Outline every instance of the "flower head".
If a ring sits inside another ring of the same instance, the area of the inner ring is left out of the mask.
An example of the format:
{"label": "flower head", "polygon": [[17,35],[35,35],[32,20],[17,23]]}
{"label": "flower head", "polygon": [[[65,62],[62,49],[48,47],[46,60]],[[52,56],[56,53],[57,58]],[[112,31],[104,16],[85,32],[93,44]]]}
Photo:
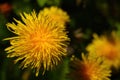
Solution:
{"label": "flower head", "polygon": [[106,63],[107,62],[103,60],[105,59],[94,54],[88,54],[86,57],[83,53],[82,55],[82,60],[75,59],[74,63],[73,61],[74,64],[72,65],[74,70],[72,72],[71,70],[71,75],[74,80],[110,80],[109,77],[111,76],[110,72],[111,74],[110,66]]}
{"label": "flower head", "polygon": [[59,8],[54,6],[53,6],[49,8],[44,8],[41,12],[40,10],[40,14],[48,15],[49,16],[53,19],[59,23],[63,25],[65,25],[66,22],[70,22],[68,21],[70,20],[68,14],[66,12]]}
{"label": "flower head", "polygon": [[69,39],[67,35],[67,32],[65,31],[65,27],[60,27],[64,25],[62,25],[56,24],[58,23],[50,18],[52,17],[42,15],[38,15],[38,17],[34,10],[31,14],[26,14],[28,13],[21,14],[22,22],[18,20],[15,19],[15,20],[17,24],[13,23],[8,23],[7,26],[10,31],[16,34],[16,36],[4,39],[6,40],[10,40],[10,44],[12,45],[4,50],[7,51],[8,55],[8,57],[16,57],[15,63],[22,60],[21,65],[21,67],[25,68],[29,67],[36,70],[36,76],[38,76],[39,70],[41,68],[45,69],[43,70],[48,70],[53,68],[54,66],[58,64],[58,62],[63,58],[61,57],[66,55],[66,50]]}
{"label": "flower head", "polygon": [[118,68],[120,65],[120,39],[119,38],[115,33],[114,31],[110,37],[109,35],[109,37],[104,35],[100,37],[95,34],[94,33],[94,38],[92,43],[88,45],[86,49],[88,49],[86,50],[92,53],[94,52],[95,53],[99,55],[100,56],[101,56],[105,57],[108,62],[109,63],[116,68]]}

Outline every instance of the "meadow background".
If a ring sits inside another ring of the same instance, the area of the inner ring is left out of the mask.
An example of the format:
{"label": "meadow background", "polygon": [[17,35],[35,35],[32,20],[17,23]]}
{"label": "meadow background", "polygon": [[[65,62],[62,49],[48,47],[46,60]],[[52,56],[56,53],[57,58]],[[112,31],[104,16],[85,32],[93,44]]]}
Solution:
{"label": "meadow background", "polygon": [[[0,80],[71,80],[71,78],[69,78],[69,73],[71,68],[70,57],[71,59],[72,55],[75,55],[76,57],[81,59],[81,52],[86,52],[85,47],[91,42],[93,38],[93,33],[97,33],[99,35],[104,34],[104,33],[109,35],[113,30],[117,30],[119,34],[120,32],[120,0],[0,0]],[[37,12],[38,12],[46,7],[50,7],[51,6],[57,6],[67,12],[70,17],[70,22],[67,23],[66,26],[68,33],[69,38],[71,39],[70,44],[68,48],[68,53],[67,57],[64,58],[62,63],[57,66],[56,68],[51,71],[46,71],[46,72],[43,76],[41,71],[38,77],[36,77],[34,72],[30,70],[26,69],[23,69],[19,68],[19,63],[15,64],[14,65],[13,59],[9,58],[6,57],[7,53],[3,50],[7,47],[10,46],[9,41],[3,41],[3,39],[12,36],[14,36],[14,34],[7,30],[6,23],[11,22],[13,22],[13,18],[20,19],[20,13],[25,12],[29,13],[34,10]],[[111,80],[120,80],[120,71],[118,70],[112,72]]]}

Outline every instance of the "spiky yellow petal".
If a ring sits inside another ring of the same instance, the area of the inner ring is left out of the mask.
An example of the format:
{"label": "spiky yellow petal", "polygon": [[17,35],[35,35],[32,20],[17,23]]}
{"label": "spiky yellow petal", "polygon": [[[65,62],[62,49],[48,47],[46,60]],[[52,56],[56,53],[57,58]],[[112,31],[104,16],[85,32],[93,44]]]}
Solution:
{"label": "spiky yellow petal", "polygon": [[37,15],[34,10],[31,14],[26,14],[28,13],[21,14],[22,21],[16,20],[15,18],[15,20],[17,24],[13,23],[8,23],[7,26],[10,31],[16,34],[16,36],[4,39],[6,40],[10,40],[10,44],[12,45],[4,50],[7,51],[8,55],[8,57],[16,57],[15,63],[16,62],[23,60],[22,61],[20,66],[24,68],[28,68],[29,67],[36,70],[36,76],[38,76],[39,70],[40,68],[44,68],[44,70],[48,70],[53,68],[54,66],[58,64],[58,62],[63,58],[61,57],[66,55],[66,50],[69,39],[67,35],[67,32],[65,31],[65,27],[60,27],[64,25],[56,24],[58,23],[49,16],[39,15]]}

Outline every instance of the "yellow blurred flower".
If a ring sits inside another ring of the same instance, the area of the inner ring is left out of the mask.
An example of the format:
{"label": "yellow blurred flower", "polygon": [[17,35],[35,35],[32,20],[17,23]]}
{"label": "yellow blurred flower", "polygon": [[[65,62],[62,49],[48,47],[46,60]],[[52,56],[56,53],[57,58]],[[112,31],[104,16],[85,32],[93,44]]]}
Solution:
{"label": "yellow blurred flower", "polygon": [[66,50],[69,39],[67,35],[67,32],[65,31],[65,27],[60,27],[64,25],[58,25],[56,21],[51,19],[51,17],[42,15],[37,15],[34,10],[31,14],[26,14],[28,13],[21,14],[22,21],[16,20],[15,18],[15,20],[17,24],[13,23],[8,23],[7,26],[10,31],[16,34],[16,36],[14,37],[7,38],[4,40],[10,40],[10,44],[12,45],[4,50],[7,51],[8,55],[8,57],[16,57],[15,63],[22,60],[21,65],[20,67],[27,68],[35,69],[36,71],[36,75],[37,77],[40,69],[41,68],[43,68],[45,70],[43,71],[51,69],[56,65],[57,65],[60,60],[61,62],[62,56],[66,56]]}
{"label": "yellow blurred flower", "polygon": [[50,16],[53,20],[57,21],[57,23],[64,25],[65,25],[65,23],[70,21],[69,15],[64,11],[61,9],[57,7],[53,6],[49,8],[44,8],[44,9],[40,11],[40,16],[42,14]]}
{"label": "yellow blurred flower", "polygon": [[105,59],[94,54],[90,54],[86,55],[82,54],[82,60],[76,59],[72,62],[75,63],[71,66],[73,66],[73,70],[71,71],[70,75],[73,79],[74,80],[110,80],[109,77],[111,76],[110,72],[111,74],[110,66],[111,65],[107,64],[105,60],[103,60]]}
{"label": "yellow blurred flower", "polygon": [[105,35],[99,37],[98,35],[94,34],[94,38],[91,44],[88,45],[86,49],[87,49],[88,52],[93,53],[93,52],[99,55],[100,56],[101,56],[105,57],[108,62],[109,63],[116,68],[118,68],[120,65],[120,40],[118,36],[117,36],[115,32],[111,32],[113,33],[109,36],[105,36]]}

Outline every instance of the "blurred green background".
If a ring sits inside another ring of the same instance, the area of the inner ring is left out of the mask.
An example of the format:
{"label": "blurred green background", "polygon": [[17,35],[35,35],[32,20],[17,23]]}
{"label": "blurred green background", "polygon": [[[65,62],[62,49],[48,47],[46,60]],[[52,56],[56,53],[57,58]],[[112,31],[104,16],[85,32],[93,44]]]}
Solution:
{"label": "blurred green background", "polygon": [[[76,57],[81,58],[81,52],[86,52],[85,49],[85,48],[91,41],[93,37],[92,36],[93,33],[98,33],[96,34],[100,35],[104,33],[108,34],[112,31],[117,29],[120,34],[120,0],[0,0],[0,80],[72,80],[69,78],[70,66],[70,57],[74,54]],[[51,71],[47,71],[43,76],[41,71],[38,77],[35,77],[35,73],[33,71],[26,69],[20,69],[19,67],[19,63],[15,64],[13,63],[13,59],[10,59],[6,57],[7,53],[3,50],[10,45],[9,42],[10,41],[3,41],[3,39],[14,35],[14,34],[7,30],[6,25],[6,23],[14,21],[13,20],[13,18],[20,19],[19,13],[26,12],[30,13],[29,12],[33,11],[33,9],[37,12],[38,12],[44,8],[46,7],[50,7],[51,6],[57,6],[61,8],[65,11],[67,12],[70,17],[71,21],[66,25],[69,37],[71,38],[70,45],[68,48],[68,55],[67,57],[63,59],[63,63],[59,64],[56,68]],[[113,71],[112,73],[111,80],[120,80],[120,72],[119,70],[114,73]]]}

